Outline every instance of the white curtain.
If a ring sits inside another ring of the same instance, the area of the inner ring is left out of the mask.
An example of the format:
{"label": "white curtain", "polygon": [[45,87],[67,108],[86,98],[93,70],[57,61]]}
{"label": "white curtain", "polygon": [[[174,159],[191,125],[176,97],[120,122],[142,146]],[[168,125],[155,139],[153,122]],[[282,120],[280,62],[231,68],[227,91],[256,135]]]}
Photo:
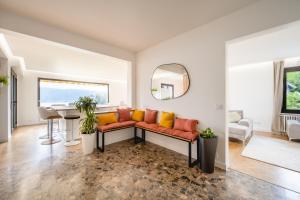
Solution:
{"label": "white curtain", "polygon": [[280,133],[281,127],[281,123],[280,116],[282,107],[283,97],[283,86],[284,66],[284,61],[274,61],[273,65],[274,71],[274,88],[273,105],[272,124],[272,131],[276,133]]}

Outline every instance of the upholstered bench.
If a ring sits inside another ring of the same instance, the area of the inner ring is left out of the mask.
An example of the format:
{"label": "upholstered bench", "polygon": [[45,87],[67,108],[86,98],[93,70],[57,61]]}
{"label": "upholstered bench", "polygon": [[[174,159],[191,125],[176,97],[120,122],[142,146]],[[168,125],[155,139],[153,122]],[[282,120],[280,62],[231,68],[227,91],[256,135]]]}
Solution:
{"label": "upholstered bench", "polygon": [[[123,122],[117,122],[105,125],[98,125],[96,130],[97,130],[96,136],[96,140],[97,148],[103,152],[104,152],[105,142],[105,133],[114,131],[123,129],[130,128],[134,127],[136,122],[134,121],[125,121]],[[102,147],[99,146],[99,134],[102,133]]]}
{"label": "upholstered bench", "polygon": [[[124,109],[117,109],[117,112],[108,113],[104,114],[101,114],[97,116],[98,120],[97,119],[98,123],[96,130],[96,140],[97,147],[100,151],[104,152],[105,144],[105,133],[112,132],[118,130],[130,128],[134,127],[136,122],[138,121],[142,121],[144,118],[144,111],[133,110],[130,108],[126,108]],[[99,142],[100,134],[101,132],[102,138],[102,143],[101,148]],[[134,111],[132,114],[130,112]]]}
{"label": "upholstered bench", "polygon": [[[176,139],[186,142],[188,142],[188,163],[189,167],[192,167],[200,163],[199,150],[199,144],[200,146],[199,139],[199,135],[196,131],[192,132],[185,131],[173,129],[174,128],[168,128],[162,127],[157,124],[149,124],[145,122],[136,122],[134,130],[135,142],[139,141],[138,137],[137,136],[137,129],[141,129],[142,131],[142,136],[141,140],[145,143],[146,137],[146,131],[162,135]],[[197,158],[196,160],[192,162],[192,150],[191,146],[196,140],[197,150]]]}
{"label": "upholstered bench", "polygon": [[[144,111],[134,111],[131,117],[128,108],[126,112],[125,109],[119,109],[118,114],[119,120],[117,120],[115,114],[106,115],[106,118],[101,118],[101,116],[98,118],[99,123],[97,127],[97,147],[100,151],[104,152],[105,142],[105,133],[123,129],[130,128],[134,127],[134,140],[135,144],[140,143],[145,143],[146,139],[146,131],[180,140],[188,143],[188,164],[190,168],[200,163],[200,154],[199,150],[200,150],[199,134],[196,130],[196,126],[199,122],[196,120],[181,119],[177,118],[174,121],[174,113],[170,114],[171,113],[162,112],[161,120],[159,124],[156,123],[157,111],[146,109],[145,119],[144,116]],[[197,148],[197,159],[194,161],[192,161],[192,143],[196,142]],[[142,136],[138,137],[137,133],[138,129],[142,129]],[[100,133],[102,134],[102,143],[101,148],[99,144]]]}
{"label": "upholstered bench", "polygon": [[186,141],[194,142],[198,137],[198,133],[196,132],[190,132],[179,130],[177,130],[172,128],[168,128],[162,127],[157,124],[148,124],[145,122],[137,122],[135,125],[136,128],[144,129],[145,130],[156,133],[168,136],[173,136],[171,137]]}

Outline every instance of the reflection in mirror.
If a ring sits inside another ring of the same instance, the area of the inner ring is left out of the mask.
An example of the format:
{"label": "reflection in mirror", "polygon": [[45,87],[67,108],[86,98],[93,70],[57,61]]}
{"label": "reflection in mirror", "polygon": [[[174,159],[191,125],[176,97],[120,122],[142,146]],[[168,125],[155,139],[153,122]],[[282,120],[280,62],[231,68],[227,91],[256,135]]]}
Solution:
{"label": "reflection in mirror", "polygon": [[157,99],[165,100],[172,99],[179,97],[185,94],[189,88],[190,83],[188,74],[184,66],[179,64],[174,63],[176,64],[165,64],[157,67],[153,73],[151,91],[152,95]]}

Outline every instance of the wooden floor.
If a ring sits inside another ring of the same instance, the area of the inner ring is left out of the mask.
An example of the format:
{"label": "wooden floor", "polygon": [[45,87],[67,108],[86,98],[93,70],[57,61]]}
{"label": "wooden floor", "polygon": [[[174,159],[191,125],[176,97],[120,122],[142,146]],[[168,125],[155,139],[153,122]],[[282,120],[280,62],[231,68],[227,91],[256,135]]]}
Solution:
{"label": "wooden floor", "polygon": [[[237,141],[229,141],[230,163],[230,168],[237,171],[244,173],[257,178],[263,180],[296,192],[300,193],[300,173],[290,170],[273,165],[259,161],[249,158],[241,156],[241,153],[243,149],[242,143]],[[287,136],[276,135],[271,133],[255,132],[254,134],[283,139],[284,140],[288,140]]]}

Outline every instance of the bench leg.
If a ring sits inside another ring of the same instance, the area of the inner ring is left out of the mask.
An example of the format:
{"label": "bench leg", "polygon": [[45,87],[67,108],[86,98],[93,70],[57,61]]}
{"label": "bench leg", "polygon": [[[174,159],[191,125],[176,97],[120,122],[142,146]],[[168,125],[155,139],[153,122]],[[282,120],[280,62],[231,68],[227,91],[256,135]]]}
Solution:
{"label": "bench leg", "polygon": [[143,142],[145,145],[145,130],[144,129],[140,129],[142,130],[142,136],[141,137],[137,136],[137,127],[135,127],[134,130],[134,140],[135,144],[137,144]]}
{"label": "bench leg", "polygon": [[146,132],[143,128],[142,133],[142,138],[143,144],[145,144],[146,138]]}
{"label": "bench leg", "polygon": [[99,132],[97,128],[96,133],[96,144],[98,150],[99,148]]}
{"label": "bench leg", "polygon": [[102,133],[102,150],[100,151],[104,152],[105,144],[105,135],[106,134]]}
{"label": "bench leg", "polygon": [[104,135],[106,134],[102,133],[102,147],[99,146],[99,135],[100,133],[97,129],[96,135],[97,137],[96,138],[97,142],[96,140],[97,148],[98,149],[102,152],[104,152],[105,140],[105,136]]}
{"label": "bench leg", "polygon": [[137,127],[134,127],[134,143],[137,144]]}
{"label": "bench leg", "polygon": [[188,145],[188,157],[189,167],[191,167],[191,166],[192,160],[191,162],[192,158],[192,154],[191,156],[192,152],[191,147],[191,142],[189,142]]}
{"label": "bench leg", "polygon": [[200,169],[200,162],[201,164],[200,155],[200,138],[198,138],[197,141],[197,154],[198,166]]}
{"label": "bench leg", "polygon": [[197,149],[197,159],[193,161],[192,160],[192,142],[189,142],[188,145],[188,163],[189,167],[193,167],[199,164],[200,166],[200,142],[198,137],[196,141]]}

